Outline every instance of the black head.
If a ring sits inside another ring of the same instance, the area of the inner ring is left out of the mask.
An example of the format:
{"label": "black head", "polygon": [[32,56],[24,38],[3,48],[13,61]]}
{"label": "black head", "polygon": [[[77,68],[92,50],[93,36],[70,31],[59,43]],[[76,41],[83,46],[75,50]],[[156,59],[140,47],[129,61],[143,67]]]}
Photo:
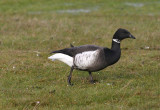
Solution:
{"label": "black head", "polygon": [[122,40],[126,38],[130,38],[135,39],[135,38],[129,31],[125,29],[119,28],[115,33],[113,37],[113,39],[117,39],[121,41]]}

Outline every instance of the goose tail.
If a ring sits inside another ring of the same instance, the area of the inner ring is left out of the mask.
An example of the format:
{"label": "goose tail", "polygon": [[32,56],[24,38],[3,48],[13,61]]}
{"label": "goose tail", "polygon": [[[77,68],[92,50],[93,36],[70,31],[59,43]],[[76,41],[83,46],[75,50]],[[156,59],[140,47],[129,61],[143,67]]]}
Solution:
{"label": "goose tail", "polygon": [[63,50],[58,50],[50,52],[50,54],[57,53],[63,53]]}
{"label": "goose tail", "polygon": [[64,62],[66,64],[71,67],[73,66],[73,57],[71,57],[65,54],[59,53],[57,53],[53,55],[47,58],[53,61],[56,60],[58,60]]}

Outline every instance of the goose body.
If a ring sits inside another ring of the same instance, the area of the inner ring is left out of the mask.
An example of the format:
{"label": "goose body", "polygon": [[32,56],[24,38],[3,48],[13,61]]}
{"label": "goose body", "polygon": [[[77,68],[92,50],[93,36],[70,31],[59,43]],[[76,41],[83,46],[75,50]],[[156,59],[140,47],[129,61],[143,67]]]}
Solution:
{"label": "goose body", "polygon": [[54,51],[51,53],[55,53],[55,54],[49,57],[47,57],[53,61],[55,60],[59,60],[65,63],[69,66],[72,68],[68,77],[68,82],[70,86],[71,84],[71,78],[73,69],[76,69],[84,71],[88,71],[91,79],[92,84],[93,82],[93,80],[91,72],[95,72],[103,69],[115,63],[120,59],[121,53],[120,45],[120,41],[126,38],[131,38],[135,39],[135,37],[134,36],[130,34],[130,32],[124,29],[118,29],[115,33],[112,40],[112,45],[111,49],[110,49],[106,47],[102,47],[94,45],[85,45],[74,47],[72,44],[70,48],[67,48],[59,50]]}

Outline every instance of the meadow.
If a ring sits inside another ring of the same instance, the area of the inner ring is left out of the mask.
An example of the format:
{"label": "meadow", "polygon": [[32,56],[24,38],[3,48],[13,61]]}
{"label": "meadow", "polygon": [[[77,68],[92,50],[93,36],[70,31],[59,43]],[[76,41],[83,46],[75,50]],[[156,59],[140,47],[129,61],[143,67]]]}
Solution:
{"label": "meadow", "polygon": [[[0,3],[0,110],[84,110],[160,110],[160,0],[77,0],[1,0]],[[130,31],[136,38],[135,40],[129,39],[122,41],[121,45],[122,53],[119,62],[101,71],[93,73],[93,78],[97,80],[96,84],[89,84],[89,76],[87,72],[74,70],[72,80],[74,85],[71,87],[67,85],[67,79],[70,69],[66,64],[58,61],[53,62],[48,59],[51,51],[63,48],[70,47],[70,42],[75,46],[77,46],[88,44],[103,46],[110,48],[113,34],[119,28],[124,28]]]}

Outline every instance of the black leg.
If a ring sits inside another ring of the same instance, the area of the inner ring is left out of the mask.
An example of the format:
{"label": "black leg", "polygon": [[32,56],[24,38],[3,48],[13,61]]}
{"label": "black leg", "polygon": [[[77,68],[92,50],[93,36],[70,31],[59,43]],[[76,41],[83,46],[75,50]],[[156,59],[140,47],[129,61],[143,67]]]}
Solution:
{"label": "black leg", "polygon": [[94,84],[94,80],[93,79],[92,74],[93,73],[89,72],[90,79],[90,83]]}
{"label": "black leg", "polygon": [[68,81],[67,79],[69,85],[73,86],[72,85],[74,84],[71,84],[71,80],[72,74],[74,67],[71,67],[70,73],[68,77]]}

